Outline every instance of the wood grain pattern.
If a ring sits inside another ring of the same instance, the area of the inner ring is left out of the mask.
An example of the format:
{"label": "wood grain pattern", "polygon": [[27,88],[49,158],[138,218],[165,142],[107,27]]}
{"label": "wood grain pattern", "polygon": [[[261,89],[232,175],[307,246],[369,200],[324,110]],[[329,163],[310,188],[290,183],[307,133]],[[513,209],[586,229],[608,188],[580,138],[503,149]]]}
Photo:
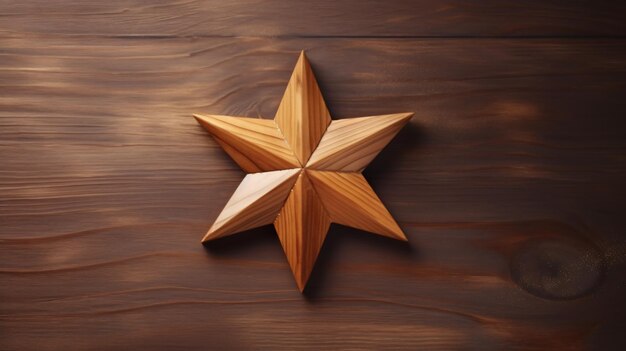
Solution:
{"label": "wood grain pattern", "polygon": [[290,146],[286,143],[285,138],[274,121],[255,118],[247,118],[211,115],[206,116],[195,114],[196,120],[207,130],[242,169],[249,173],[280,170],[302,167]]}
{"label": "wood grain pattern", "polygon": [[308,37],[331,36],[433,36],[437,37],[454,36],[472,37],[481,36],[553,36],[626,35],[625,2],[608,0],[599,2],[557,0],[545,1],[484,0],[479,2],[456,0],[427,0],[349,1],[319,0],[312,3],[306,0],[239,0],[235,1],[203,0],[168,1],[156,3],[146,0],[85,1],[68,3],[44,0],[14,1],[6,0],[2,2],[3,14],[1,27],[7,33],[59,34],[81,36],[180,37],[223,36],[301,36]]}
{"label": "wood grain pattern", "polygon": [[300,169],[288,169],[268,172],[249,174],[244,178],[220,214],[215,221],[202,241],[204,242],[257,227],[273,223],[288,196],[298,177]]}
{"label": "wood grain pattern", "polygon": [[307,171],[301,172],[295,185],[274,223],[275,228],[300,291],[303,291],[314,267],[315,263],[327,234],[331,221],[320,199],[308,178]]}
{"label": "wood grain pattern", "polygon": [[403,113],[388,115],[353,118],[333,121],[328,128],[307,164],[308,168],[328,171],[332,170],[346,172],[361,172],[395,136],[410,119],[414,113]]}
{"label": "wood grain pattern", "polygon": [[[626,136],[626,41],[616,37],[624,27],[622,2],[503,2],[423,3],[339,3],[354,12],[305,4],[311,16],[279,16],[305,3],[260,3],[187,1],[158,5],[127,1],[91,2],[10,1],[0,3],[0,315],[0,350],[35,350],[308,349],[477,350],[623,350],[625,260]],[[331,113],[336,118],[415,110],[415,116],[363,174],[405,231],[408,244],[332,224],[304,296],[298,292],[273,229],[263,229],[225,238],[203,249],[198,240],[245,175],[189,115],[208,110],[238,116],[274,116],[297,54],[306,48]],[[456,38],[301,38],[279,37],[297,33],[304,35],[460,35]],[[473,38],[472,34],[501,35],[612,35],[608,38]],[[254,16],[241,18],[223,10],[232,6]],[[218,37],[245,33],[278,37]]]}
{"label": "wood grain pattern", "polygon": [[319,195],[324,206],[331,217],[332,222],[397,239],[406,241],[407,239],[401,229],[365,179],[360,173],[350,173],[310,170],[308,173],[316,191]]}
{"label": "wood grain pattern", "polygon": [[331,122],[331,118],[323,97],[304,51],[302,51],[299,57],[280,104],[274,120],[281,130],[291,148],[302,165],[306,164],[319,142],[327,127]]}

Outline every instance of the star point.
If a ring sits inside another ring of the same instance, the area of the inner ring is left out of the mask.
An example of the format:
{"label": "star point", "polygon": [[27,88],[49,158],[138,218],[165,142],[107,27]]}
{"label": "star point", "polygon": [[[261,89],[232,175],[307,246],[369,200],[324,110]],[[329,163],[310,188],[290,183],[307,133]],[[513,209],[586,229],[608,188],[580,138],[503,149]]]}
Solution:
{"label": "star point", "polygon": [[325,131],[327,127],[332,121],[316,79],[304,51],[302,51],[294,69],[276,114],[274,120],[283,134],[287,142],[291,147],[300,163],[305,165]]}
{"label": "star point", "polygon": [[299,290],[304,290],[331,224],[336,223],[399,240],[407,241],[405,234],[365,179],[361,172],[394,137],[411,118],[414,113],[405,113],[332,120],[306,55],[302,50],[290,79],[274,119],[267,119],[195,114],[194,118],[213,136],[215,140],[247,174],[225,206],[203,239],[202,243],[264,225],[273,224]]}

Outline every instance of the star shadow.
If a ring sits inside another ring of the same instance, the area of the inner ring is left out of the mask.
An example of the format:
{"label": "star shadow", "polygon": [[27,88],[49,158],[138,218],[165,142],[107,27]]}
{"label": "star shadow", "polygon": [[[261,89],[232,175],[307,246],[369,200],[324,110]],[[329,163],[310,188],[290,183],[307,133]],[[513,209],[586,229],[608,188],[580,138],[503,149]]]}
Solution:
{"label": "star shadow", "polygon": [[266,226],[258,227],[204,243],[202,243],[207,253],[213,257],[218,258],[228,257],[229,258],[250,258],[250,252],[254,252],[258,254],[259,252],[264,253],[268,251],[275,251],[275,246],[278,242],[273,226],[267,225]]}
{"label": "star shadow", "polygon": [[308,302],[314,303],[317,298],[323,297],[326,287],[330,281],[329,277],[333,267],[337,267],[340,263],[340,258],[348,252],[356,247],[366,253],[376,253],[382,256],[387,255],[399,256],[408,261],[418,259],[418,250],[413,247],[410,243],[385,237],[337,224],[332,224],[305,289],[303,295]]}
{"label": "star shadow", "polygon": [[368,180],[372,179],[371,184],[374,188],[376,182],[386,174],[390,173],[400,164],[407,160],[407,156],[414,152],[419,147],[423,145],[425,141],[425,132],[414,122],[409,121],[399,132],[396,136],[364,170],[364,174]]}
{"label": "star shadow", "polygon": [[[340,264],[340,257],[356,247],[365,252],[375,252],[381,255],[390,255],[399,256],[408,260],[415,260],[418,256],[418,252],[410,243],[392,239],[337,224],[332,224],[305,289],[302,295],[307,302],[315,303],[317,299],[323,297],[330,282],[329,275],[333,268]],[[249,230],[208,242],[203,244],[206,254],[213,258],[249,259],[253,256],[265,255],[273,258],[277,255],[284,255],[280,243],[272,226],[268,225]],[[285,258],[285,273],[293,279],[288,263]]]}
{"label": "star shadow", "polygon": [[[330,229],[303,294],[308,302],[315,302],[317,298],[322,296],[329,281],[329,271],[338,265],[341,252],[346,252],[351,247],[359,245],[369,252],[378,252],[383,251],[404,257],[407,261],[418,259],[418,250],[412,246],[410,242],[405,242],[388,238],[345,226],[333,224]],[[415,123],[409,122],[367,167],[364,172],[371,186],[375,188],[377,182],[382,180],[382,176],[397,167],[407,156],[424,143],[425,137],[423,130]]]}

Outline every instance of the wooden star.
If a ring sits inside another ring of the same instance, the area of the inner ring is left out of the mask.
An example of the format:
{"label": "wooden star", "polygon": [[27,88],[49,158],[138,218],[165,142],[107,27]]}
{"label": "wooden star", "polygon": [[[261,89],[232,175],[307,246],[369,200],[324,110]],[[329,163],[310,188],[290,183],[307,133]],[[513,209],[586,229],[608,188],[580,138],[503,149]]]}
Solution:
{"label": "wooden star", "polygon": [[407,240],[400,228],[361,173],[372,160],[410,119],[414,113],[403,113],[336,120],[332,120],[306,56],[302,51],[295,67],[274,120],[216,115],[194,115],[197,121],[212,134],[217,142],[247,174],[203,239],[203,243],[242,231],[273,223],[300,291],[304,289],[331,223],[336,223],[400,240]]}

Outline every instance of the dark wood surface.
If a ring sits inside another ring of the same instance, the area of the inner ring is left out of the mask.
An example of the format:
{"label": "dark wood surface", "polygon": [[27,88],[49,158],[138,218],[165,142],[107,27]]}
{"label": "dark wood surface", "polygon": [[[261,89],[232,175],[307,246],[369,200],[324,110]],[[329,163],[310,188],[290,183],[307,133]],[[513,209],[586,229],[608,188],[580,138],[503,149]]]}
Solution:
{"label": "dark wood surface", "polygon": [[25,1],[3,0],[2,9],[3,33],[18,33],[62,34],[77,36],[97,35],[142,37],[185,36],[336,36],[340,37],[367,36],[561,36],[626,36],[625,3],[621,1],[558,0],[546,1],[485,0],[481,1],[446,0],[379,0],[348,1],[326,0],[315,1],[303,0],[238,0],[234,1],[206,0],[151,1],[147,0],[66,1],[33,0]]}
{"label": "dark wood surface", "polygon": [[[530,2],[504,1],[330,2],[182,1],[152,5],[145,1],[89,1],[71,3],[43,1],[0,2],[0,350],[227,349],[623,350],[626,319],[626,183],[626,17],[623,3],[575,1]],[[273,228],[260,228],[202,247],[200,240],[244,175],[190,115],[195,112],[273,118],[300,50],[306,49],[333,118],[415,111],[414,119],[364,173],[409,237],[408,244],[333,225],[305,294],[299,294]]]}

